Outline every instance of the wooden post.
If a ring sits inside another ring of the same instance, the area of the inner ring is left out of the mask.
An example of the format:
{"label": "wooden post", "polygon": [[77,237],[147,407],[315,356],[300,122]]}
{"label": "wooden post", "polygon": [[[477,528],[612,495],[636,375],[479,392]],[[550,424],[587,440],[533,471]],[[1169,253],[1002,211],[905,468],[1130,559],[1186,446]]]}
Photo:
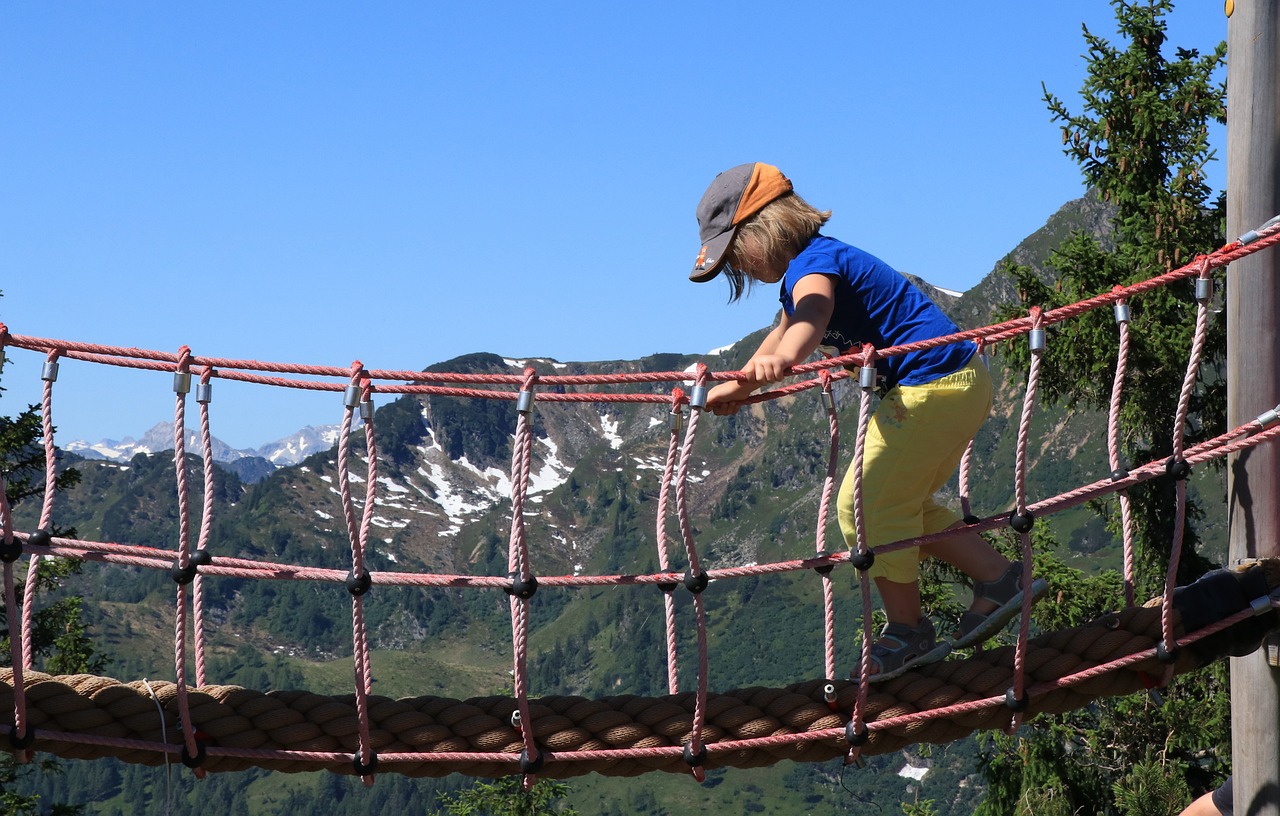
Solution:
{"label": "wooden post", "polygon": [[[1273,0],[1236,0],[1228,25],[1227,208],[1227,239],[1235,238],[1280,213],[1280,2]],[[1228,363],[1228,427],[1236,427],[1280,403],[1280,250],[1270,249],[1231,264],[1227,277]],[[1280,814],[1280,671],[1269,666],[1265,649],[1231,661],[1231,702],[1235,814]],[[1269,443],[1230,458],[1228,486],[1231,560],[1280,556],[1280,446]]]}

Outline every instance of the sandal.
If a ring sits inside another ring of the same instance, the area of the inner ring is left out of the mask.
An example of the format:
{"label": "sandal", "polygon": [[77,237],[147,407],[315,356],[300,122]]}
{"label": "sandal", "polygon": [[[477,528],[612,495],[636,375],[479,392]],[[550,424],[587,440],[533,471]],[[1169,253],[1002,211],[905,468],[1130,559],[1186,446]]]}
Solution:
{"label": "sandal", "polygon": [[[999,578],[986,582],[974,582],[974,600],[981,599],[997,604],[997,608],[989,613],[965,612],[961,617],[955,639],[951,645],[955,648],[963,648],[989,639],[1020,613],[1023,599],[1022,576],[1022,562],[1013,562]],[[1031,586],[1032,603],[1038,600],[1048,591],[1048,583],[1042,579],[1034,579]]]}
{"label": "sandal", "polygon": [[[872,669],[868,682],[879,682],[897,677],[913,668],[943,659],[952,650],[949,643],[937,643],[934,627],[929,618],[923,616],[915,628],[899,623],[889,622],[882,631],[880,638],[870,649]],[[856,681],[858,676],[856,671],[850,678]]]}

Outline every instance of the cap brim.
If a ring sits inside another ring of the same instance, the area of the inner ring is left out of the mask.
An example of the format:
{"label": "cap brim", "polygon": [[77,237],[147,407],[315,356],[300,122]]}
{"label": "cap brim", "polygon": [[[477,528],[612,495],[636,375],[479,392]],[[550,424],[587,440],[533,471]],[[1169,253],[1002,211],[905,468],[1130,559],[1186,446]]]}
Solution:
{"label": "cap brim", "polygon": [[[705,243],[699,255],[700,261],[696,263],[688,278],[692,281],[700,283],[710,281],[719,275],[725,264],[725,253],[736,232],[736,227],[712,238]],[[714,259],[709,265],[704,259]]]}

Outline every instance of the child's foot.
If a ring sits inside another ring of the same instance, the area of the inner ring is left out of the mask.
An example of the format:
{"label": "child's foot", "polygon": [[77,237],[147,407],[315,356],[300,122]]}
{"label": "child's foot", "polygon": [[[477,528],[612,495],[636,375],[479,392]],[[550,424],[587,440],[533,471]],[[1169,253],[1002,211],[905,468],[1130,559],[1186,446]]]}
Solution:
{"label": "child's foot", "polygon": [[[987,640],[998,632],[1011,620],[1019,614],[1023,599],[1022,574],[1022,562],[1013,562],[999,578],[986,582],[976,582],[974,586],[974,602],[984,601],[995,605],[994,610],[987,612],[968,611],[963,614],[952,647],[963,648]],[[1031,586],[1033,603],[1048,591],[1048,583],[1042,579],[1034,579]]]}
{"label": "child's foot", "polygon": [[[869,682],[878,682],[894,678],[913,668],[943,659],[951,650],[950,643],[937,644],[933,623],[929,618],[923,617],[915,627],[893,622],[888,623],[882,631],[879,639],[871,648],[870,658],[872,666]],[[855,672],[851,678],[857,680],[859,675]]]}

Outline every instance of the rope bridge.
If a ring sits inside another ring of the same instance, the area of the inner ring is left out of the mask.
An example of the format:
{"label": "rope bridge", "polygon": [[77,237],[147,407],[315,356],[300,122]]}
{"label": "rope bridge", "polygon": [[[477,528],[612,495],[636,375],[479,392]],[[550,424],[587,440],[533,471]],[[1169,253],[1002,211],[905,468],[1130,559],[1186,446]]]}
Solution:
{"label": "rope bridge", "polygon": [[[882,349],[866,346],[844,356],[795,366],[796,381],[750,399],[755,403],[818,388],[829,420],[830,452],[819,499],[815,551],[809,558],[744,566],[707,567],[699,556],[688,500],[690,461],[710,382],[744,378],[697,364],[686,394],[687,371],[602,375],[542,375],[531,366],[520,375],[459,374],[280,364],[85,344],[12,334],[0,323],[0,348],[44,353],[42,412],[46,485],[37,529],[18,532],[0,488],[1,562],[9,631],[12,669],[0,671],[0,708],[13,716],[2,724],[11,747],[26,759],[37,749],[73,759],[109,756],[154,766],[177,756],[198,774],[257,766],[290,771],[326,769],[372,780],[378,770],[418,776],[524,774],[566,777],[587,772],[630,776],[652,770],[691,772],[699,780],[707,768],[756,766],[784,759],[816,761],[842,755],[850,762],[917,742],[949,742],[978,729],[1015,728],[1028,716],[1080,707],[1093,699],[1161,685],[1222,655],[1251,651],[1276,623],[1280,561],[1212,573],[1189,587],[1175,588],[1190,467],[1273,440],[1280,431],[1280,406],[1217,437],[1184,447],[1183,434],[1205,342],[1215,269],[1280,241],[1280,216],[1228,245],[1163,275],[1064,307],[920,343]],[[961,499],[968,529],[979,532],[1009,525],[1019,534],[1027,586],[1032,563],[1031,531],[1035,518],[1118,492],[1124,525],[1125,609],[1078,628],[1030,638],[1030,592],[1026,596],[1014,645],[925,666],[884,683],[867,683],[872,633],[870,582],[865,574],[875,555],[943,538],[939,534],[868,548],[862,528],[860,490],[855,490],[856,547],[827,553],[825,536],[839,453],[839,422],[831,385],[856,371],[860,406],[853,454],[855,485],[860,484],[863,441],[869,425],[877,359],[950,342],[975,342],[981,348],[1026,335],[1032,352],[1018,433],[1013,510],[980,519],[968,502],[969,452],[961,466]],[[512,400],[518,415],[510,474],[512,487],[507,576],[486,576],[369,570],[365,564],[378,489],[373,394]],[[210,537],[214,492],[210,411],[213,378],[343,394],[344,411],[337,457],[340,501],[350,546],[350,561],[320,569],[218,553]],[[535,402],[650,403],[669,408],[670,426],[655,526],[659,572],[639,575],[538,576],[524,526],[534,441],[531,414]],[[53,536],[56,454],[52,417],[59,358],[169,373],[174,379],[178,545],[171,550]],[[354,693],[339,697],[214,685],[207,675],[203,583],[220,577],[341,583],[351,595]],[[35,671],[33,649],[34,596],[41,559],[53,556],[167,571],[175,581],[174,682],[120,682],[92,676],[50,676]],[[501,590],[509,594],[514,686],[512,695],[456,700],[430,697],[396,700],[375,696],[363,600],[378,585]],[[542,587],[653,585],[661,590],[666,618],[668,696],[657,698],[530,697],[528,678],[530,607]],[[1119,342],[1108,430],[1110,477],[1037,502],[1028,500],[1026,453],[1046,327],[1108,305],[1115,309]],[[824,677],[788,687],[711,693],[704,590],[711,581],[810,570],[823,583]],[[1120,464],[1118,418],[1128,347],[1129,301],[1153,289],[1193,277],[1198,321],[1175,419],[1173,457],[1126,469]],[[1145,607],[1135,607],[1132,529],[1125,490],[1160,476],[1177,480],[1178,511],[1164,593]],[[862,603],[861,682],[837,681],[833,570],[848,563],[858,571]],[[199,527],[190,529],[190,489],[185,461],[187,401],[194,383],[205,479]],[[682,587],[691,595],[697,671],[693,689],[678,688],[676,592]],[[352,430],[357,410],[364,423],[366,449],[363,505],[352,495]],[[567,390],[676,383],[667,394]],[[21,604],[15,564],[29,555]],[[187,684],[189,651],[194,653],[194,685]],[[677,567],[668,544],[683,548]],[[667,534],[672,515],[680,536]]]}

